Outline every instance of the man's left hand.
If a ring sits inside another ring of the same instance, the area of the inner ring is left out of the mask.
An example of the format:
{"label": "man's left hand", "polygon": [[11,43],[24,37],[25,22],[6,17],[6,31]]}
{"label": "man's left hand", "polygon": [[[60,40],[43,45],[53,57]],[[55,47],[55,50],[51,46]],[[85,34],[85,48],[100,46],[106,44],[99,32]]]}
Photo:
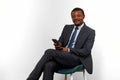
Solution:
{"label": "man's left hand", "polygon": [[63,48],[62,51],[67,52],[68,52],[68,48]]}

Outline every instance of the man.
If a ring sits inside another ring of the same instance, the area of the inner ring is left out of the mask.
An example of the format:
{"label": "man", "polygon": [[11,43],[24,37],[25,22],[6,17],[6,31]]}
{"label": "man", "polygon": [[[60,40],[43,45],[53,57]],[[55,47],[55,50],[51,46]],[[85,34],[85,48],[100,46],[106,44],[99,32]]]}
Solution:
{"label": "man", "polygon": [[92,63],[91,50],[94,42],[95,34],[95,30],[92,29],[85,24],[84,20],[85,16],[84,11],[80,8],[74,8],[71,13],[71,16],[74,24],[70,25],[65,25],[65,26],[59,39],[59,42],[54,44],[55,48],[56,49],[49,49],[45,51],[45,53],[40,60],[36,66],[27,79],[28,80],[38,80],[42,73],[43,71],[43,80],[53,80],[53,78],[54,72],[60,69],[65,68],[71,68],[76,66],[80,64],[83,64],[86,69],[88,73],[92,74]]}

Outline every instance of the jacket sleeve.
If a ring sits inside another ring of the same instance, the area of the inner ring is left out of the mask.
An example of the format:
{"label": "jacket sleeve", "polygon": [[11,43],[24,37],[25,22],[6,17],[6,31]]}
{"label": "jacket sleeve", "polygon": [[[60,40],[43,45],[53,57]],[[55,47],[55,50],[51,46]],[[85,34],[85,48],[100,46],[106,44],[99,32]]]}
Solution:
{"label": "jacket sleeve", "polygon": [[64,38],[66,34],[66,29],[67,25],[65,25],[63,29],[60,37],[59,38],[60,43],[61,41],[62,47],[64,47],[63,44],[66,44],[64,42]]}
{"label": "jacket sleeve", "polygon": [[78,49],[74,48],[70,48],[70,52],[79,56],[87,57],[87,56],[91,54],[91,50],[93,46],[95,37],[95,30],[92,30],[85,41],[82,48]]}

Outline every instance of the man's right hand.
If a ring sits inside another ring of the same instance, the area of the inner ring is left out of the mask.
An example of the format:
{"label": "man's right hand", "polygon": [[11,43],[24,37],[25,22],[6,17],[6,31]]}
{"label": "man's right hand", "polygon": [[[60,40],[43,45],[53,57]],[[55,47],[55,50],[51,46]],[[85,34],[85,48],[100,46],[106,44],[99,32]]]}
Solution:
{"label": "man's right hand", "polygon": [[58,50],[62,50],[63,48],[62,46],[61,48],[61,43],[60,42],[58,43],[54,43],[55,49]]}

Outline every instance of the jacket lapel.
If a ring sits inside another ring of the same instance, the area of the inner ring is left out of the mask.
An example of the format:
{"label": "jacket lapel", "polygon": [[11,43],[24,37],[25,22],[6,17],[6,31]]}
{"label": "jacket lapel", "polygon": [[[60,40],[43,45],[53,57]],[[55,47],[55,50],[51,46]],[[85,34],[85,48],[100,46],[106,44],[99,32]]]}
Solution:
{"label": "jacket lapel", "polygon": [[81,47],[85,40],[87,36],[87,32],[86,29],[87,31],[86,27],[87,28],[85,24],[81,29],[80,33],[78,35],[77,39],[75,40],[77,40],[75,44],[76,46],[74,47],[77,47],[78,44],[80,48]]}
{"label": "jacket lapel", "polygon": [[71,26],[67,26],[69,27],[66,32],[68,33],[65,39],[66,39],[65,42],[65,46],[68,44],[70,36],[71,36],[72,31],[74,27],[74,25],[69,25]]}

